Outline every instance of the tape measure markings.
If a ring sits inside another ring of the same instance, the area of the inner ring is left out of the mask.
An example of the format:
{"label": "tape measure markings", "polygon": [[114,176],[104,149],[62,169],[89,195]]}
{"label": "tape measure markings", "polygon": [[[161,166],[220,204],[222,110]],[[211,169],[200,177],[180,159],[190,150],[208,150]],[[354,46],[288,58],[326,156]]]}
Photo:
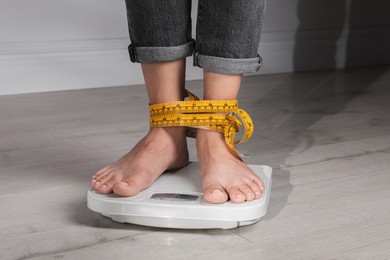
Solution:
{"label": "tape measure markings", "polygon": [[[223,133],[226,144],[237,154],[239,153],[234,145],[247,141],[253,133],[254,129],[253,123],[248,113],[244,110],[239,108],[237,100],[202,100],[187,90],[187,94],[190,100],[184,101],[179,101],[162,103],[151,105],[149,106],[150,116],[150,127],[165,127],[184,126],[192,128],[198,128],[211,130]],[[240,141],[236,141],[234,140],[237,133],[244,124],[244,134]],[[193,137],[194,131],[188,131],[189,137]]]}

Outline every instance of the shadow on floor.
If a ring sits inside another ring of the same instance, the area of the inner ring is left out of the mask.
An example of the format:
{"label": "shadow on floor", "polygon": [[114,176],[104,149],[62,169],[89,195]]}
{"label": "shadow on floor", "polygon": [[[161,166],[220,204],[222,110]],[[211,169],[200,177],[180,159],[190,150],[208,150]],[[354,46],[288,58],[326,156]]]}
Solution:
{"label": "shadow on floor", "polygon": [[[251,114],[255,115],[255,125],[264,126],[259,131],[259,136],[278,142],[289,145],[290,149],[278,155],[279,160],[273,161],[274,172],[273,177],[273,185],[268,212],[264,220],[270,219],[276,216],[288,202],[288,197],[293,188],[290,182],[290,172],[282,166],[287,166],[286,159],[298,149],[302,152],[314,145],[314,139],[309,127],[328,115],[336,114],[345,109],[347,104],[358,97],[370,94],[369,86],[390,69],[385,66],[377,66],[359,73],[359,69],[352,69],[352,67],[373,64],[390,64],[390,44],[374,45],[367,38],[369,45],[362,44],[362,32],[366,33],[368,37],[375,34],[367,28],[372,26],[379,29],[377,36],[379,42],[384,38],[390,40],[381,27],[390,25],[390,17],[387,13],[390,9],[390,2],[383,0],[379,0],[368,6],[361,0],[334,0],[330,1],[310,0],[299,0],[298,5],[298,13],[299,25],[295,38],[296,42],[294,53],[294,71],[308,71],[319,69],[339,67],[342,62],[338,59],[343,59],[344,70],[335,71],[301,72],[285,77],[281,84],[275,87],[265,95],[251,101],[245,105],[252,108]],[[319,31],[324,30],[326,37],[321,43],[327,48],[319,50],[307,49],[308,36],[313,37],[311,30]],[[347,18],[347,36],[344,53],[339,51],[338,42],[343,33],[343,26]]]}

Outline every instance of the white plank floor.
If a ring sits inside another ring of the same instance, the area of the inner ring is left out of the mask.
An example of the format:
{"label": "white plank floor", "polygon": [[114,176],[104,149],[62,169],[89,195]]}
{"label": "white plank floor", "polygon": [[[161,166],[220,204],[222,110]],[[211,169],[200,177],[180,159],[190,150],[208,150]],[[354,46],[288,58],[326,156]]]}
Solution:
{"label": "white plank floor", "polygon": [[[253,117],[256,127],[253,139],[239,147],[251,155],[247,163],[269,164],[274,168],[274,178],[268,213],[262,221],[254,225],[231,230],[167,230],[115,223],[86,209],[86,196],[90,178],[96,170],[117,159],[129,149],[146,133],[148,126],[147,97],[143,86],[110,88],[8,96],[0,96],[0,259],[274,259],[390,259],[390,67],[372,67],[337,71],[328,71],[249,77],[245,78],[240,95],[240,103]],[[201,82],[188,82],[188,88],[201,95]],[[191,159],[196,160],[194,142],[190,140]]]}

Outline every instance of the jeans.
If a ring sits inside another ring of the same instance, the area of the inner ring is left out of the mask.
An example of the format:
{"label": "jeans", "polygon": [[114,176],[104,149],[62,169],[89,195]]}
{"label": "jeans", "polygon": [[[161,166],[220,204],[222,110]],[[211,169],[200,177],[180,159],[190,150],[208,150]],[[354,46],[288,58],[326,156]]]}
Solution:
{"label": "jeans", "polygon": [[126,0],[129,33],[131,42],[129,49],[130,58],[132,62],[147,63],[154,63],[181,59],[193,55],[194,65],[214,73],[231,74],[238,74],[255,72],[259,70],[262,64],[262,60],[258,52],[265,5],[265,0],[199,0],[196,29],[196,40],[192,39],[191,0]]}

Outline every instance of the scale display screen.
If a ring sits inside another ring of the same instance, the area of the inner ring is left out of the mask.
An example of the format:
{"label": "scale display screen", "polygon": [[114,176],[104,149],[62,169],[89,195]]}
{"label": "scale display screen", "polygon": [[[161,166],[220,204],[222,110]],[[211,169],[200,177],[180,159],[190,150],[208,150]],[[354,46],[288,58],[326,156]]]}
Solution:
{"label": "scale display screen", "polygon": [[197,201],[199,197],[200,196],[187,194],[173,193],[156,193],[151,196],[151,199],[169,201]]}

